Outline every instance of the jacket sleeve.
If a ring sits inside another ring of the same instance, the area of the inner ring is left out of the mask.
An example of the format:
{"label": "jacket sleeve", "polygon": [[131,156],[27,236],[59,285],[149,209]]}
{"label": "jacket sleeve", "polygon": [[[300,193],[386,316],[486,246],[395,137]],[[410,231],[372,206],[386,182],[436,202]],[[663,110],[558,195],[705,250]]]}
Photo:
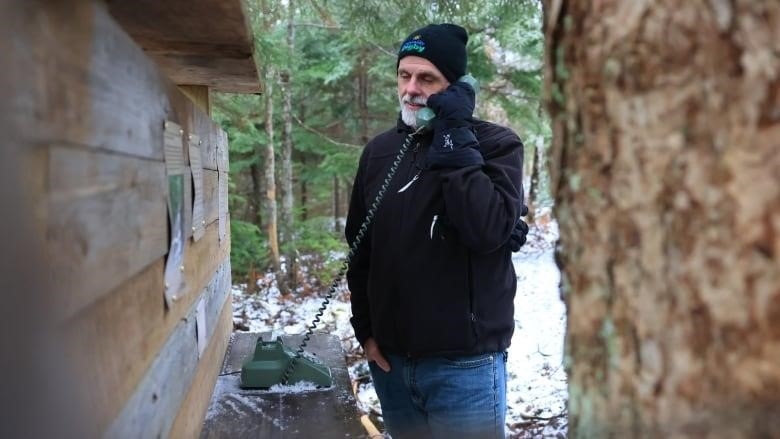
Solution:
{"label": "jacket sleeve", "polygon": [[[365,233],[349,265],[347,272],[347,279],[350,296],[352,315],[350,321],[352,325],[357,339],[361,344],[371,336],[371,325],[367,289],[370,260],[369,256],[371,252],[370,228]],[[364,176],[368,153],[366,147],[363,152],[353,186],[347,218],[345,232],[346,239],[351,248],[356,239],[367,212],[364,200]]]}
{"label": "jacket sleeve", "polygon": [[458,232],[460,239],[465,246],[478,253],[488,253],[497,250],[507,242],[519,215],[520,206],[523,201],[522,174],[523,154],[523,145],[515,133],[507,129],[498,136],[488,141],[496,145],[481,145],[485,164],[480,166],[471,166],[446,170],[441,173],[443,195],[449,219]]}

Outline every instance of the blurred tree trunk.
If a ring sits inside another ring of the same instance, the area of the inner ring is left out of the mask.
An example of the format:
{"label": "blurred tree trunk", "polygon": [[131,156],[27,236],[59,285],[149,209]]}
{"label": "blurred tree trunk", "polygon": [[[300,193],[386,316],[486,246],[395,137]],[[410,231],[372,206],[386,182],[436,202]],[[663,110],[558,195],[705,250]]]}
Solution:
{"label": "blurred tree trunk", "polygon": [[[300,178],[300,190],[300,218],[302,222],[306,222],[308,219],[308,214],[309,190],[307,180],[303,178]],[[302,154],[300,160],[300,165],[302,169],[306,169],[308,163],[306,158],[308,154]]]}
{"label": "blurred tree trunk", "polygon": [[[299,208],[300,216],[300,220],[305,223],[308,219],[309,207],[309,188],[307,178],[300,177],[299,180],[300,186],[299,190],[300,198],[300,204]],[[300,165],[300,169],[304,171],[310,168],[310,163],[317,163],[317,156],[313,156],[309,151],[298,151],[297,154],[298,158],[297,159]],[[306,125],[306,110],[307,108],[304,102],[301,102],[299,106],[299,120],[302,125]],[[296,158],[294,155],[293,157],[294,161]],[[310,156],[313,160],[309,160]]]}
{"label": "blurred tree trunk", "polygon": [[[257,154],[263,156],[263,170],[265,185],[265,195],[261,201],[266,219],[266,232],[272,267],[277,278],[281,278],[280,255],[278,240],[276,192],[274,132],[273,107],[273,89],[276,73],[271,65],[260,68],[265,81],[264,100],[265,107],[264,116],[264,128],[266,132],[267,142],[265,146],[257,144]],[[273,23],[268,0],[262,0],[261,7],[263,14],[263,27],[269,33],[272,29]]]}
{"label": "blurred tree trunk", "polygon": [[538,207],[540,192],[540,184],[541,168],[543,160],[541,158],[543,151],[538,143],[533,146],[534,150],[532,164],[532,170],[530,180],[529,195],[527,204],[529,208],[529,212],[527,218],[529,223],[533,223],[535,220],[535,214]]}
{"label": "blurred tree trunk", "polygon": [[271,67],[265,76],[266,80],[265,91],[265,105],[264,124],[268,140],[263,150],[257,152],[263,154],[264,162],[265,195],[263,199],[264,210],[266,219],[266,231],[271,259],[271,261],[274,271],[277,275],[281,274],[280,259],[280,253],[278,239],[277,214],[275,164],[273,108],[272,86],[275,74],[274,70]]}
{"label": "blurred tree trunk", "polygon": [[334,216],[334,230],[336,233],[340,232],[339,218],[341,217],[340,202],[341,204],[340,188],[340,184],[338,175],[334,175],[333,182],[333,202],[334,210],[333,208]]}
{"label": "blurred tree trunk", "polygon": [[369,91],[368,68],[368,49],[364,46],[360,51],[359,60],[357,64],[358,71],[357,72],[357,93],[358,97],[357,102],[360,125],[359,131],[360,133],[360,144],[364,145],[370,140],[369,123],[369,114],[368,99]]}
{"label": "blurred tree trunk", "polygon": [[719,438],[780,437],[780,274],[780,2],[755,0],[664,2],[606,0],[589,2],[545,0],[546,92],[553,128],[551,179],[560,229],[559,264],[562,269],[562,291],[568,308],[567,348],[570,438],[632,437]]}
{"label": "blurred tree trunk", "polygon": [[[263,192],[262,188],[263,184],[264,172],[262,165],[259,163],[250,164],[250,173],[252,185],[252,195],[248,203],[249,217],[248,221],[254,223],[261,231],[263,226],[262,221],[262,210]],[[263,156],[263,144],[256,144],[253,153],[259,157]]]}
{"label": "blurred tree trunk", "polygon": [[294,25],[293,21],[295,9],[295,4],[293,0],[288,0],[287,7],[288,14],[287,21],[287,67],[280,75],[280,83],[283,100],[283,109],[282,158],[281,174],[282,183],[281,187],[282,205],[280,218],[282,223],[281,232],[281,238],[287,270],[286,279],[280,279],[280,289],[283,294],[287,294],[291,292],[296,282],[297,270],[297,251],[294,240],[293,185],[292,158],[293,143],[292,136],[292,122],[293,118],[292,109],[292,60],[294,45]]}

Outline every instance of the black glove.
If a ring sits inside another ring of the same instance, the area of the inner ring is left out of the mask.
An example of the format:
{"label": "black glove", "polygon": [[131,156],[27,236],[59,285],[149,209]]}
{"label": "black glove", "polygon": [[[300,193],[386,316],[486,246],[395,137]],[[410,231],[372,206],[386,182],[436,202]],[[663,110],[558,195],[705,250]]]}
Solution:
{"label": "black glove", "polygon": [[[508,245],[512,252],[517,252],[526,243],[529,230],[528,224],[523,221],[522,218],[519,218],[514,228],[511,233]],[[521,217],[527,215],[529,211],[527,206],[523,204],[521,208],[520,215]]]}
{"label": "black glove", "polygon": [[427,105],[435,112],[436,116],[432,123],[434,135],[432,143],[428,153],[428,167],[433,168],[453,168],[484,164],[484,160],[479,150],[479,144],[469,122],[475,106],[475,91],[468,83],[459,81],[451,84],[445,91],[430,96],[427,101]]}

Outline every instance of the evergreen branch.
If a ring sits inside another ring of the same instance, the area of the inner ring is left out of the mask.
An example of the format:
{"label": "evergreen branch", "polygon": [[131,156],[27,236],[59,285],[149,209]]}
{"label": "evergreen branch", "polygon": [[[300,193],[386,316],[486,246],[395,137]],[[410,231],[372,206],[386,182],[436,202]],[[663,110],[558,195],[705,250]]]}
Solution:
{"label": "evergreen branch", "polygon": [[363,147],[359,145],[345,143],[337,141],[320,132],[315,129],[308,126],[303,123],[297,116],[293,115],[293,117],[300,126],[306,130],[323,138],[330,143],[339,146],[358,149],[362,149]]}
{"label": "evergreen branch", "polygon": [[383,53],[388,55],[392,57],[396,57],[398,55],[397,54],[390,51],[375,43],[371,42],[368,43],[370,44]]}
{"label": "evergreen branch", "polygon": [[534,104],[541,102],[539,98],[526,95],[517,90],[510,89],[507,84],[496,85],[486,84],[484,85],[480,85],[480,89],[488,94],[484,97],[487,99],[491,98],[497,95],[504,96],[504,97],[517,99]]}

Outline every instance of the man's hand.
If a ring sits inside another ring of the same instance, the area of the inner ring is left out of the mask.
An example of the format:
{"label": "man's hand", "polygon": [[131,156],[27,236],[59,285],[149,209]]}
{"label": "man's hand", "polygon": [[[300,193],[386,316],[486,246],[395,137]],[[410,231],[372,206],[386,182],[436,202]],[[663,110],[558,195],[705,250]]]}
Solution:
{"label": "man's hand", "polygon": [[427,101],[427,105],[437,114],[432,123],[434,133],[427,159],[429,168],[459,168],[467,166],[484,164],[484,160],[479,150],[479,144],[469,122],[475,106],[475,92],[470,84],[459,81],[452,84],[444,91],[430,96]]}
{"label": "man's hand", "polygon": [[459,126],[467,126],[467,120],[471,118],[475,107],[475,92],[473,87],[465,82],[458,81],[453,83],[445,90],[441,92],[430,96],[427,101],[427,106],[431,108],[436,114],[435,123],[439,125],[448,125],[448,127]]}
{"label": "man's hand", "polygon": [[370,337],[364,341],[363,347],[367,358],[369,362],[374,361],[383,371],[388,372],[391,370],[390,365],[386,358],[384,357],[375,341],[372,337]]}
{"label": "man's hand", "polygon": [[[525,244],[529,230],[528,224],[519,217],[511,234],[508,243],[509,248],[513,252],[519,251],[523,244]],[[529,211],[527,205],[522,205],[520,213],[521,217],[527,215]]]}

